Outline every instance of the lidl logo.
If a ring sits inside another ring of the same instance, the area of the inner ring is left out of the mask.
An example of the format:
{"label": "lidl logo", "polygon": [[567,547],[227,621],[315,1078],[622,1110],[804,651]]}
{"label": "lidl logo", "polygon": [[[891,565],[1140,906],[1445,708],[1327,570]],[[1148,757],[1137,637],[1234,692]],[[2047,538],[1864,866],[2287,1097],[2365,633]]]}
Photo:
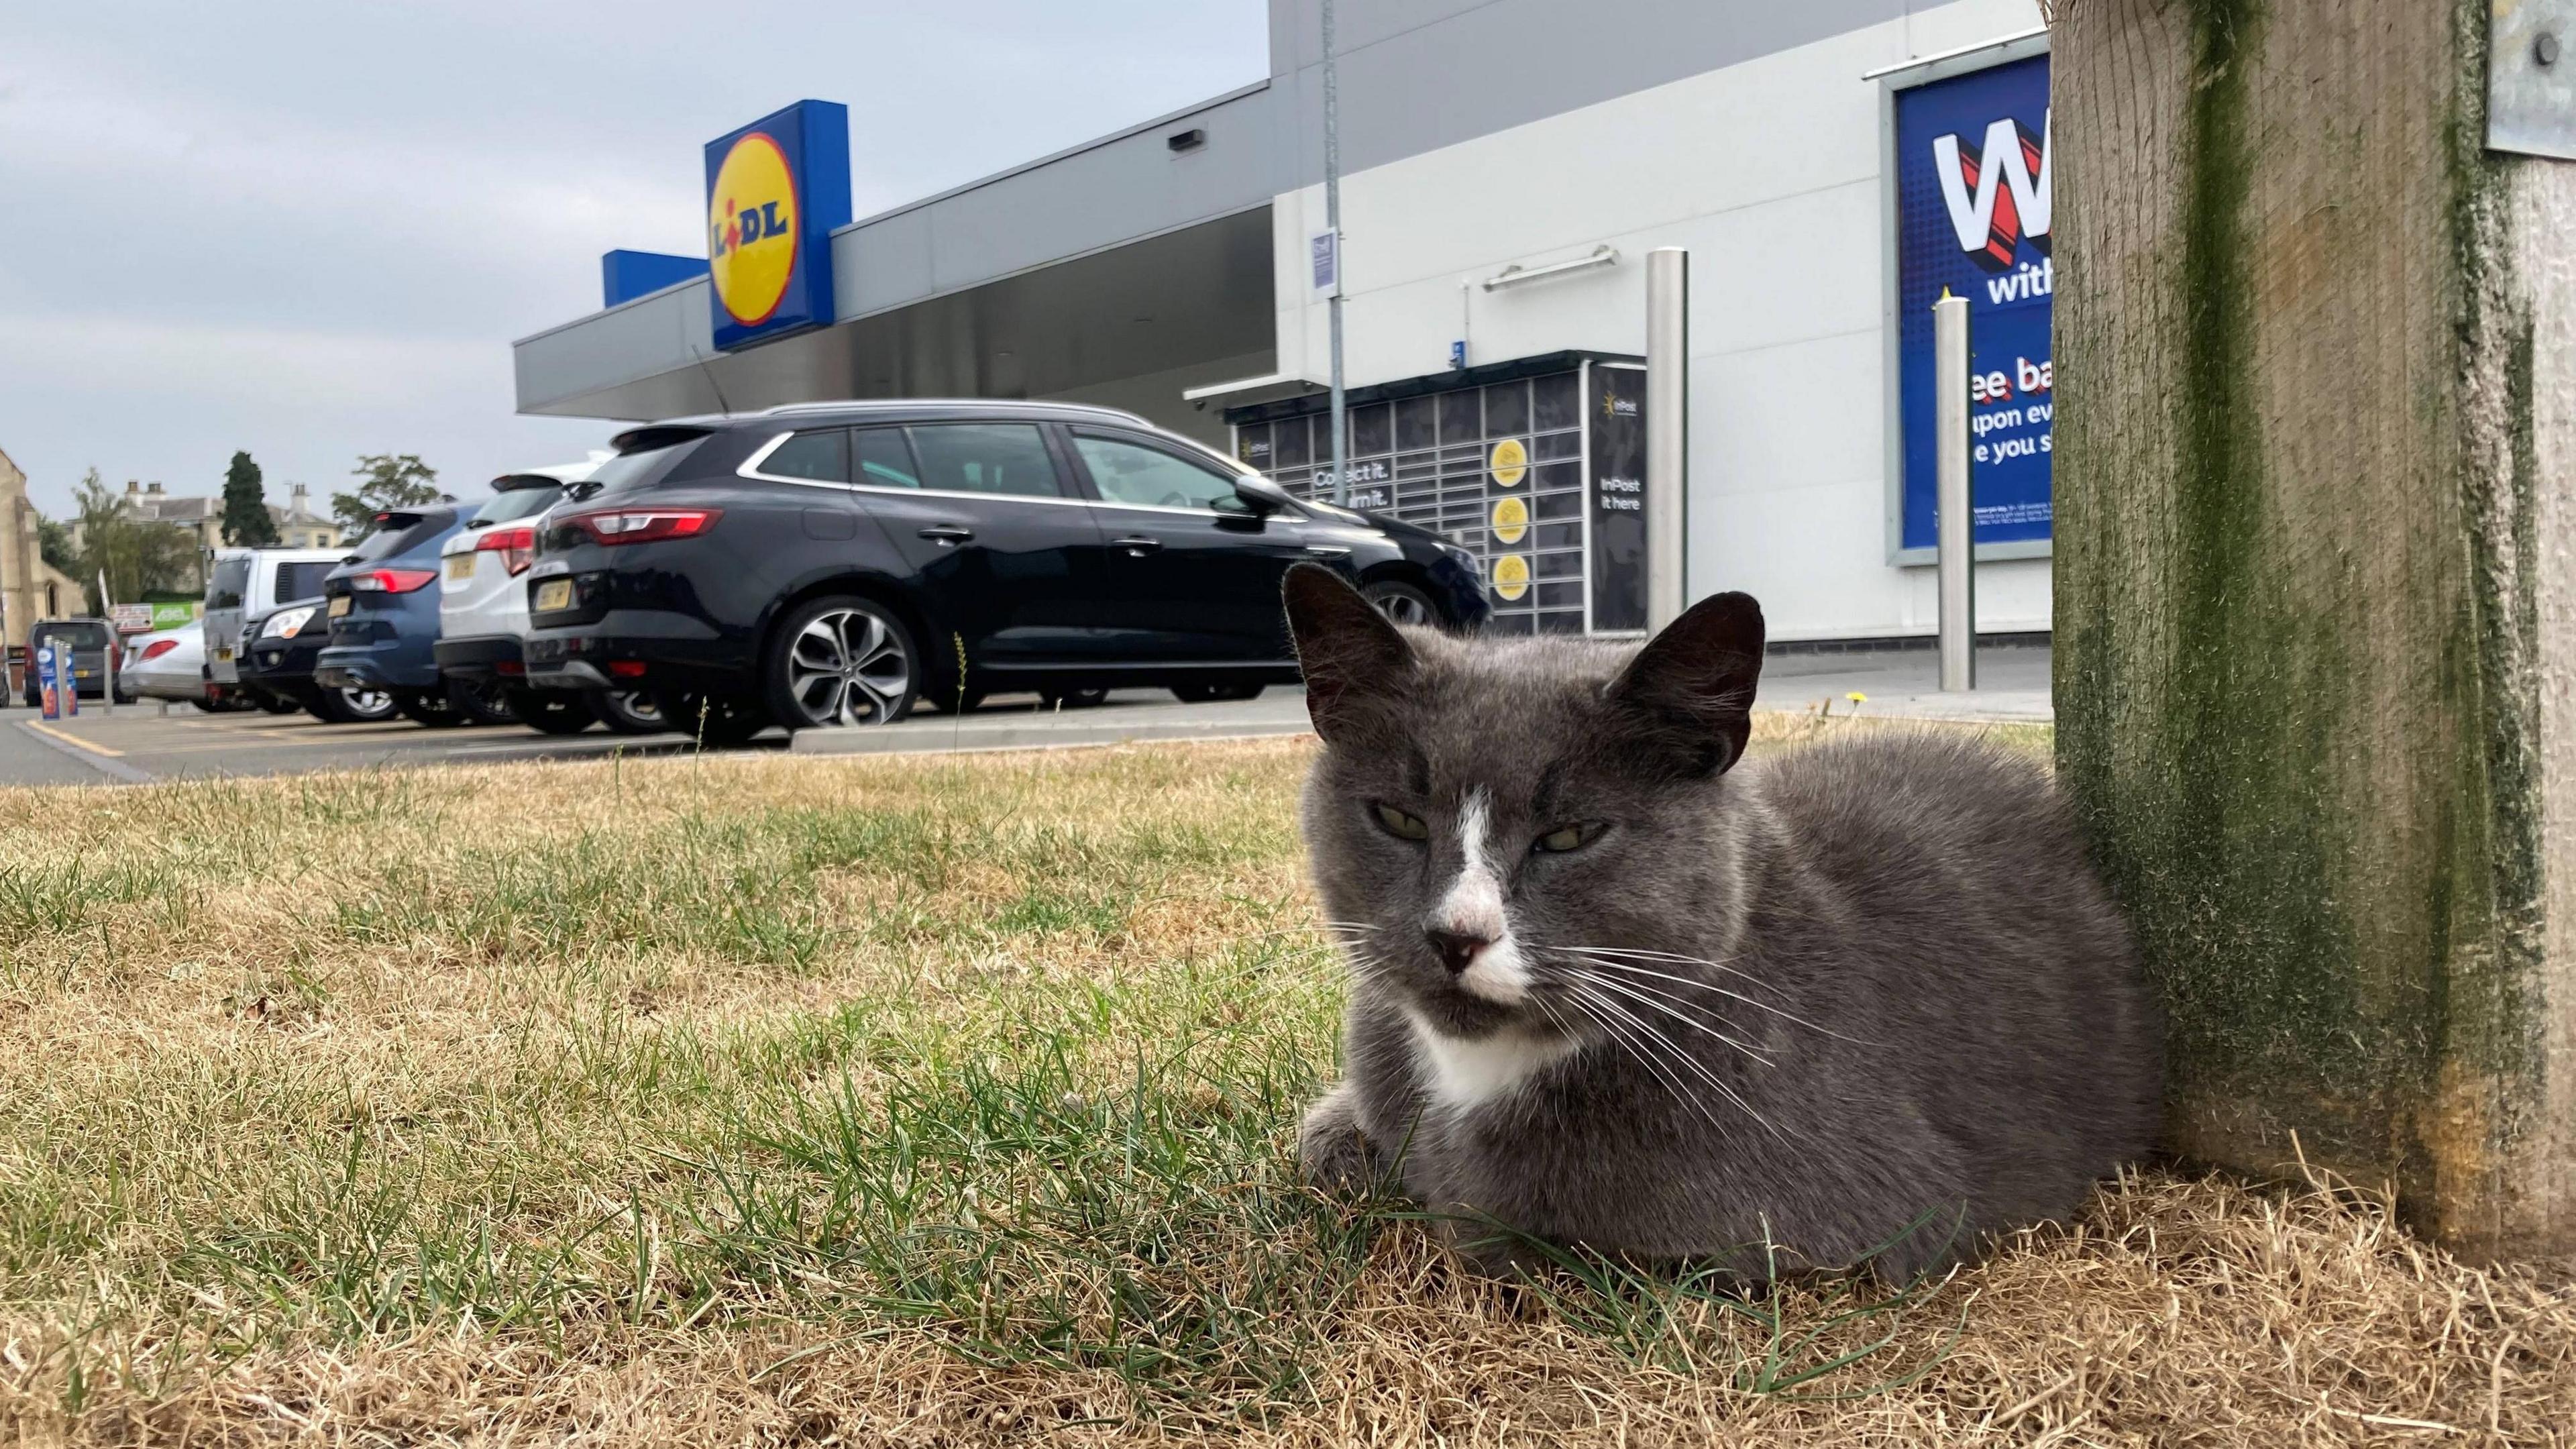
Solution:
{"label": "lidl logo", "polygon": [[765,132],[753,131],[736,140],[717,169],[710,210],[708,252],[713,285],[720,305],[736,323],[755,328],[771,318],[787,292],[798,255],[798,201],[794,176],[779,142]]}
{"label": "lidl logo", "polygon": [[716,346],[728,349],[810,327],[828,325],[835,319],[830,235],[850,219],[847,110],[842,105],[808,99],[714,141],[705,148],[707,253],[711,283],[711,323]]}

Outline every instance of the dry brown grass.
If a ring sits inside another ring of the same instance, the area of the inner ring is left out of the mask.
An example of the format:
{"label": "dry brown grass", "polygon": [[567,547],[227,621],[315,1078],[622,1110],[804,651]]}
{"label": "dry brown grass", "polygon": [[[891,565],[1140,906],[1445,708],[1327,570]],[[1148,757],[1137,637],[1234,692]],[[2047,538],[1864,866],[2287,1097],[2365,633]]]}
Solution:
{"label": "dry brown grass", "polygon": [[[1400,1216],[1307,1198],[1286,1174],[1293,1108],[1331,1068],[1334,969],[1311,935],[1291,817],[1303,743],[1275,742],[913,762],[770,758],[510,768],[0,796],[0,1334],[0,1423],[21,1443],[997,1443],[1153,1439],[1294,1443],[2576,1443],[2576,1291],[2457,1262],[2407,1236],[2376,1197],[2151,1171],[2105,1190],[2083,1216],[1869,1317],[1805,1291],[1754,1304],[1496,1284],[1461,1274]],[[1768,1357],[1810,1369],[1885,1335],[1873,1352],[1781,1392],[1754,1392]],[[1845,726],[1769,720],[1773,742]]]}

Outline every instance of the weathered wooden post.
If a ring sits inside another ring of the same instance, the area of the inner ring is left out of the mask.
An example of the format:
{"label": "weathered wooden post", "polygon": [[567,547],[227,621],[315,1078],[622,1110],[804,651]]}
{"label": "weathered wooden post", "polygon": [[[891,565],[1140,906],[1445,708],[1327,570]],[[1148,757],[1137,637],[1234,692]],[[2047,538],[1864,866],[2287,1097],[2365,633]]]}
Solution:
{"label": "weathered wooden post", "polygon": [[[2197,1158],[2268,1170],[2304,1153],[2366,1184],[2393,1179],[2415,1224],[2473,1254],[2576,1254],[2576,162],[2489,150],[2489,0],[2057,0],[2052,131],[2057,192],[2056,681],[2061,766],[2172,1011],[2171,1144]],[[2533,66],[2533,20],[2561,16],[2560,45],[2576,40],[2570,0],[2495,0],[2503,21],[2525,28],[2494,64]],[[2532,91],[2565,107],[2539,124],[2576,144],[2576,78],[2542,75]]]}

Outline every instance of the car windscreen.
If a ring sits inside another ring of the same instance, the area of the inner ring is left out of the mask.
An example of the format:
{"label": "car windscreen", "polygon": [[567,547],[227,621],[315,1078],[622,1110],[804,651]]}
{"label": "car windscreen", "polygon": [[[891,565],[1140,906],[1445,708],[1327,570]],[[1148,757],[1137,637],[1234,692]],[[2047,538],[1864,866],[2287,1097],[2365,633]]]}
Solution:
{"label": "car windscreen", "polygon": [[35,638],[39,641],[50,639],[60,642],[67,642],[77,649],[95,649],[107,647],[110,632],[105,624],[93,622],[40,624],[35,631]]}
{"label": "car windscreen", "polygon": [[709,435],[703,428],[657,427],[635,430],[619,438],[620,453],[598,465],[588,480],[593,495],[628,490],[662,477]]}
{"label": "car windscreen", "polygon": [[352,547],[347,561],[371,562],[407,553],[445,532],[452,515],[442,511],[423,514],[397,512],[380,516],[376,529]]}
{"label": "car windscreen", "polygon": [[274,603],[284,603],[321,596],[324,592],[323,580],[338,564],[337,560],[281,562],[277,569]]}
{"label": "car windscreen", "polygon": [[529,518],[544,511],[563,496],[559,488],[531,487],[510,490],[498,493],[483,502],[472,515],[468,527],[477,527]]}
{"label": "car windscreen", "polygon": [[207,609],[232,609],[242,607],[250,575],[251,562],[248,558],[236,557],[219,560],[210,572],[204,602]]}

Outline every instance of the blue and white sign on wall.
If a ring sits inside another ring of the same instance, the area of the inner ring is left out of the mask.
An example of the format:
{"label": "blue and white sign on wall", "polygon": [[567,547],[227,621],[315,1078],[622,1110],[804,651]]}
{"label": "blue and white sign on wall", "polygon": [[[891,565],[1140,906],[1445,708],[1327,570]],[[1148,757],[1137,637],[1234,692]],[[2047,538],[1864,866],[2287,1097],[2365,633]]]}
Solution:
{"label": "blue and white sign on wall", "polygon": [[706,145],[707,250],[714,342],[719,349],[730,349],[833,322],[835,313],[830,234],[851,220],[847,110],[839,104],[806,99]]}
{"label": "blue and white sign on wall", "polygon": [[1896,165],[1896,262],[1902,469],[1898,537],[1902,550],[1933,548],[1935,482],[1933,304],[1947,293],[1970,302],[1972,491],[1977,544],[2045,542],[2051,535],[2051,466],[2053,410],[2051,208],[2049,148],[2049,59],[2044,54],[1902,89],[1893,94]]}

